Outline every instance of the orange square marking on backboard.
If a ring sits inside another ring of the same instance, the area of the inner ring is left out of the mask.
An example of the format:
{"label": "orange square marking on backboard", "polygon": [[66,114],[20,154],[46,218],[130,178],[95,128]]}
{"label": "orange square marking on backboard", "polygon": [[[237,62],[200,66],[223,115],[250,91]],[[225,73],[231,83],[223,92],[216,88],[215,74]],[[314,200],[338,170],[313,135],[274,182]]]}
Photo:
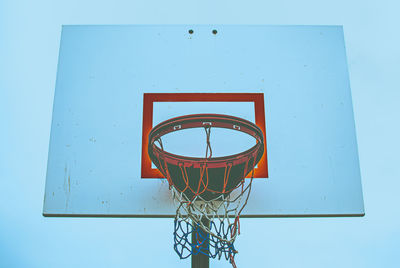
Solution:
{"label": "orange square marking on backboard", "polygon": [[262,130],[264,137],[264,154],[260,160],[254,172],[254,178],[268,178],[267,150],[266,143],[266,127],[265,120],[264,97],[264,93],[144,93],[143,100],[143,118],[142,141],[141,175],[142,178],[165,178],[158,169],[152,168],[152,163],[147,151],[149,141],[148,136],[152,128],[153,122],[153,103],[156,102],[253,102],[255,110],[255,124]]}

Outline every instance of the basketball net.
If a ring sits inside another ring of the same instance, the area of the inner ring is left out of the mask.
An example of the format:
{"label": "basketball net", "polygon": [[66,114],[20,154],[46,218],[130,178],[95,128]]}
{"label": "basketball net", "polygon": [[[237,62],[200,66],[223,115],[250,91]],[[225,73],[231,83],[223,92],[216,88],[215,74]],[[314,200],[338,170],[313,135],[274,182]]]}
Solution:
{"label": "basketball net", "polygon": [[[214,179],[208,177],[208,170],[206,161],[204,168],[200,169],[200,179],[197,189],[193,189],[189,185],[190,178],[187,174],[184,164],[179,166],[182,173],[182,177],[185,178],[186,185],[184,190],[178,190],[172,182],[168,170],[164,170],[170,185],[173,200],[177,208],[174,223],[174,249],[182,260],[192,255],[203,254],[211,258],[216,258],[221,259],[222,256],[229,260],[233,267],[236,267],[234,259],[236,253],[238,253],[234,246],[235,240],[240,233],[240,225],[239,218],[242,211],[246,205],[250,194],[254,173],[254,165],[251,170],[251,179],[243,179],[234,189],[226,190],[225,188],[214,198],[210,200],[203,198],[201,194],[207,189],[208,181]],[[211,159],[212,155],[212,151],[210,141],[211,127],[206,125],[205,129],[207,146],[205,159]],[[228,162],[225,168],[224,181],[228,181],[231,166]],[[191,195],[190,199],[185,193],[188,189]],[[161,138],[158,142],[163,150]],[[193,232],[196,236],[196,239],[192,239]]]}

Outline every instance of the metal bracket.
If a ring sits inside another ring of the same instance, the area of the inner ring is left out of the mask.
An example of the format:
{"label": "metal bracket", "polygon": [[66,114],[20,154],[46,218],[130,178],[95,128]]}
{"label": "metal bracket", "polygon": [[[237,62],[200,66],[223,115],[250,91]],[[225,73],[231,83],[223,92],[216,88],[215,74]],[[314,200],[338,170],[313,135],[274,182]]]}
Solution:
{"label": "metal bracket", "polygon": [[176,130],[178,130],[182,128],[181,125],[177,125],[173,127],[174,132]]}

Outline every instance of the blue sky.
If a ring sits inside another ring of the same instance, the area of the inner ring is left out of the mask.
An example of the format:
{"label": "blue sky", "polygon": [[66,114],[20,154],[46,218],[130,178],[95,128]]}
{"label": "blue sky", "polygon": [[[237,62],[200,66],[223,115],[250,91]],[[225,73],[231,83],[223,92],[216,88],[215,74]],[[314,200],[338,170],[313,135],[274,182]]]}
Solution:
{"label": "blue sky", "polygon": [[[398,153],[400,149],[398,124],[400,89],[398,64],[400,60],[398,28],[400,23],[397,12],[400,6],[396,1],[218,1],[76,1],[0,1],[0,263],[0,267],[140,267],[189,267],[190,260],[180,261],[172,249],[172,219],[119,219],[43,218],[42,209],[52,107],[61,28],[61,24],[289,24],[312,25],[343,25],[348,59],[359,151],[366,217],[361,218],[242,219],[241,223],[242,233],[236,244],[240,252],[236,260],[239,267],[398,267],[398,257],[396,253],[400,247],[399,186]],[[231,267],[226,261],[211,261],[211,267]]]}

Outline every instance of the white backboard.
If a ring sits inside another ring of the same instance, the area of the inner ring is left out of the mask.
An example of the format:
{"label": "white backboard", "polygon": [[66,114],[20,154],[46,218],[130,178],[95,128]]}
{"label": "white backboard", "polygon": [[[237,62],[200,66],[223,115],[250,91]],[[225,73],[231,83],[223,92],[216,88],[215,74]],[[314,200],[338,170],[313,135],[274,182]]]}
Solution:
{"label": "white backboard", "polygon": [[[332,26],[181,26],[64,26],[62,32],[52,123],[43,214],[49,216],[171,217],[176,214],[166,179],[144,176],[146,122],[152,126],[171,117],[194,113],[217,113],[237,116],[259,124],[261,120],[265,126],[266,149],[265,162],[257,169],[265,168],[268,172],[255,178],[250,199],[242,214],[245,217],[363,216],[364,212],[353,110],[342,27]],[[203,132],[180,132],[165,145],[179,154],[203,155],[205,149]],[[217,128],[212,134],[212,144],[218,155],[232,154],[250,147],[253,141]],[[258,103],[249,99],[233,100],[224,97],[230,94],[252,94],[262,101],[262,110],[255,108]],[[222,94],[218,100],[181,100],[179,96]],[[170,93],[173,99],[157,101],[157,95]],[[150,106],[144,104],[146,96],[155,96]],[[150,173],[154,172],[154,166],[146,165]]]}

